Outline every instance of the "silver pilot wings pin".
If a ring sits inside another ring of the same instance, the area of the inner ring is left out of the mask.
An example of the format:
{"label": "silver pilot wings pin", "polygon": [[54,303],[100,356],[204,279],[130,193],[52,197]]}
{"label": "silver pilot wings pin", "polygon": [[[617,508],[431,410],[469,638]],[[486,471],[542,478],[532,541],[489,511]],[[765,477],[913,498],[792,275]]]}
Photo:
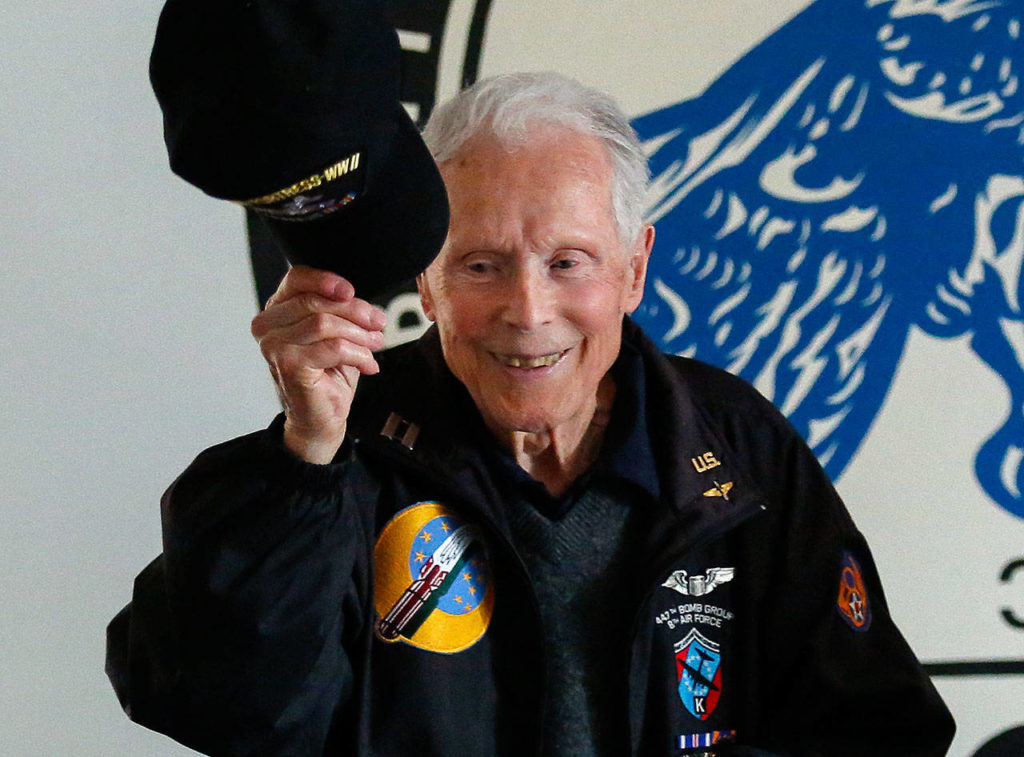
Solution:
{"label": "silver pilot wings pin", "polygon": [[719,586],[732,580],[734,576],[735,569],[731,567],[715,567],[707,570],[703,576],[699,575],[689,576],[686,570],[675,570],[662,585],[687,596],[703,596],[709,593]]}

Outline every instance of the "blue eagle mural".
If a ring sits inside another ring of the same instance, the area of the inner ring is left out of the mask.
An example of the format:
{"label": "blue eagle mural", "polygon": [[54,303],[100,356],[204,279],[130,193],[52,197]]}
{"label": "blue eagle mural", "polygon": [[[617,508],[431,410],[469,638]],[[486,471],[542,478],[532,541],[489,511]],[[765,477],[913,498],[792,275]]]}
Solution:
{"label": "blue eagle mural", "polygon": [[[990,419],[993,432],[977,453],[974,467],[983,490],[1000,506],[1024,518],[1024,322],[1022,272],[1024,249],[1024,52],[1022,0],[818,0],[734,64],[697,97],[639,117],[633,122],[649,153],[653,178],[647,213],[659,236],[638,321],[668,351],[715,363],[750,380],[792,420],[834,479],[844,471],[880,410],[912,327],[938,338],[967,337],[973,353],[1001,377],[1009,392],[1006,417]],[[936,372],[935,381],[957,381],[957,377]]]}

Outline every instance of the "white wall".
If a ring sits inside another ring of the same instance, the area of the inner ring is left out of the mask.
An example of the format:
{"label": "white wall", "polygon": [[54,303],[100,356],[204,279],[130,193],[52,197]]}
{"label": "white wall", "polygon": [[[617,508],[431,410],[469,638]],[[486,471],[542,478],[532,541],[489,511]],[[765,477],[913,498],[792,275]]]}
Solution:
{"label": "white wall", "polygon": [[266,424],[276,410],[276,399],[247,331],[255,306],[241,212],[195,191],[170,173],[162,143],[160,115],[147,80],[148,54],[160,4],[151,0],[123,2],[99,1],[42,10],[37,4],[7,4],[0,53],[0,107],[3,207],[1,300],[7,313],[2,325],[3,434],[0,438],[0,583],[0,752],[6,755],[172,755],[192,752],[127,721],[103,673],[105,623],[130,597],[132,576],[160,551],[158,499],[163,489],[203,446]]}

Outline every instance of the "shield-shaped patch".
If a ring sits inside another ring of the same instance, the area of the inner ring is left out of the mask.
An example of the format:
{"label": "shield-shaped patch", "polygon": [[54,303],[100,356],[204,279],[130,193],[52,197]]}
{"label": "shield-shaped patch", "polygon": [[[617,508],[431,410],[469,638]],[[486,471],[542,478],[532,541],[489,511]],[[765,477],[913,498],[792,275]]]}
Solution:
{"label": "shield-shaped patch", "polygon": [[682,702],[690,714],[702,721],[707,719],[716,707],[721,694],[722,672],[719,645],[706,638],[695,629],[691,629],[685,638],[674,645],[677,672],[678,692]]}

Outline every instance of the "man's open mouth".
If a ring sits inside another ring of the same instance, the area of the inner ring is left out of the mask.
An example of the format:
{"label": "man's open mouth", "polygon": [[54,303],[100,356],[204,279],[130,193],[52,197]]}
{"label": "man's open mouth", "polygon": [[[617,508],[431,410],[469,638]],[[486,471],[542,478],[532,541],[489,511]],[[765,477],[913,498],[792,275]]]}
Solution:
{"label": "man's open mouth", "polygon": [[548,367],[557,363],[569,350],[563,350],[563,351],[535,357],[508,355],[494,353],[496,358],[503,364],[510,367],[530,369],[535,368]]}

